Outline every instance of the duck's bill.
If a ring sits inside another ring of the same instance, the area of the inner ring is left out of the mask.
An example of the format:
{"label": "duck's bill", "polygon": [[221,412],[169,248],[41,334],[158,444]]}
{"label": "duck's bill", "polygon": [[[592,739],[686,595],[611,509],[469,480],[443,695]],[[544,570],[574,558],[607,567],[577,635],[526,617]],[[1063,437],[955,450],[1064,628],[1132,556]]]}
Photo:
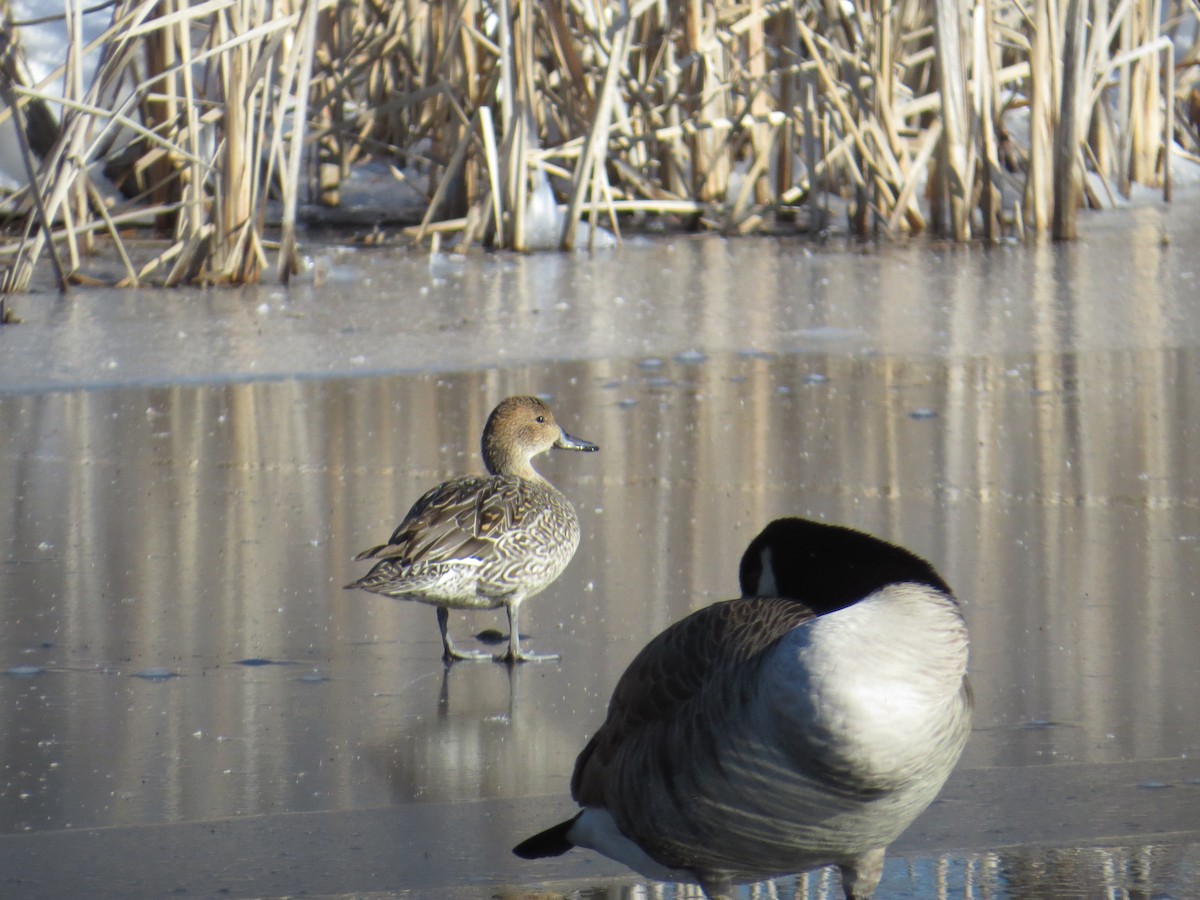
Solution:
{"label": "duck's bill", "polygon": [[560,438],[554,444],[555,448],[591,452],[600,450],[599,446],[588,441],[576,438],[562,430]]}

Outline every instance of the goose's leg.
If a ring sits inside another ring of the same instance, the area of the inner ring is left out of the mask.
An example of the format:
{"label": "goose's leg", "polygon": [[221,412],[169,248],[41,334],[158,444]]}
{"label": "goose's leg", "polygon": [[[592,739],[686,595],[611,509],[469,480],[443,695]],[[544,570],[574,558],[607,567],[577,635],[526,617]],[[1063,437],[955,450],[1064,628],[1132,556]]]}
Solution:
{"label": "goose's leg", "polygon": [[448,663],[458,660],[485,660],[493,657],[485,651],[475,650],[465,651],[455,648],[448,633],[448,609],[439,605],[436,609],[438,625],[443,645],[443,660]]}
{"label": "goose's leg", "polygon": [[731,877],[711,873],[697,874],[698,881],[708,900],[734,900],[735,893]]}
{"label": "goose's leg", "polygon": [[519,607],[523,598],[519,596],[513,600],[506,603],[509,625],[509,648],[505,653],[493,657],[498,661],[502,661],[510,663],[532,661],[548,661],[561,659],[561,654],[542,654],[531,652],[523,652],[520,647],[519,624]]}
{"label": "goose's leg", "polygon": [[870,900],[881,879],[885,854],[885,848],[876,848],[860,855],[858,858],[848,863],[839,864],[843,889],[847,900]]}

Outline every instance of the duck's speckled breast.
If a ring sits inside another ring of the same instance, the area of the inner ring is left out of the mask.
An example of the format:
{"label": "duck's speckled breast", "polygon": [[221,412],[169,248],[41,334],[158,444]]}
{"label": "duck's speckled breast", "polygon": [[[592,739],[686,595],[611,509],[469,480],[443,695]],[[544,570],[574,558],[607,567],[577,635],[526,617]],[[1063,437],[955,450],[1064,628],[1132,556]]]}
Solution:
{"label": "duck's speckled breast", "polygon": [[541,591],[560,575],[576,552],[580,538],[579,521],[573,506],[561,492],[547,482],[535,482],[522,479],[521,486],[508,497],[510,526],[497,536],[491,552],[478,573],[478,593],[490,596],[500,596],[520,591],[528,596]]}

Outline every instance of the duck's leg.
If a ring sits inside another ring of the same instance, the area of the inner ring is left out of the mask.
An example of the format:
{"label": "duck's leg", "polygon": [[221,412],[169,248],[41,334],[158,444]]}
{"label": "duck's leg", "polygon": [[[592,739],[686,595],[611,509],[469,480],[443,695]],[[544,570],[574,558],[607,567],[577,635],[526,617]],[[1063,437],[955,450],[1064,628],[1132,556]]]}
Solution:
{"label": "duck's leg", "polygon": [[438,625],[443,645],[443,660],[448,663],[458,660],[492,660],[492,655],[485,651],[474,650],[465,651],[455,648],[448,633],[448,609],[439,605],[436,609]]}
{"label": "duck's leg", "polygon": [[548,661],[561,659],[561,654],[544,654],[522,651],[520,647],[519,626],[519,612],[520,604],[523,598],[519,596],[513,600],[506,603],[509,626],[509,646],[507,652],[493,657],[497,661],[502,661],[510,663],[532,661]]}

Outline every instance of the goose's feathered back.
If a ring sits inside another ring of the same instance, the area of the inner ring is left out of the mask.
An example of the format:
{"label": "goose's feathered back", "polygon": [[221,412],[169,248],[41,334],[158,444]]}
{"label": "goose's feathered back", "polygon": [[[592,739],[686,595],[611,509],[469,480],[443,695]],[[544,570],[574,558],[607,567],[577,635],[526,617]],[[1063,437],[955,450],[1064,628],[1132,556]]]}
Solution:
{"label": "goose's feathered back", "polygon": [[[715,604],[690,615],[658,635],[632,661],[619,680],[610,701],[607,719],[577,758],[571,785],[572,797],[583,806],[606,805],[604,773],[632,736],[659,723],[673,723],[687,716],[693,707],[700,713],[717,703],[707,695],[738,681],[751,684],[765,652],[793,628],[814,615],[801,603],[781,598],[752,598]],[[660,758],[656,767],[668,773],[677,761],[667,756]]]}

